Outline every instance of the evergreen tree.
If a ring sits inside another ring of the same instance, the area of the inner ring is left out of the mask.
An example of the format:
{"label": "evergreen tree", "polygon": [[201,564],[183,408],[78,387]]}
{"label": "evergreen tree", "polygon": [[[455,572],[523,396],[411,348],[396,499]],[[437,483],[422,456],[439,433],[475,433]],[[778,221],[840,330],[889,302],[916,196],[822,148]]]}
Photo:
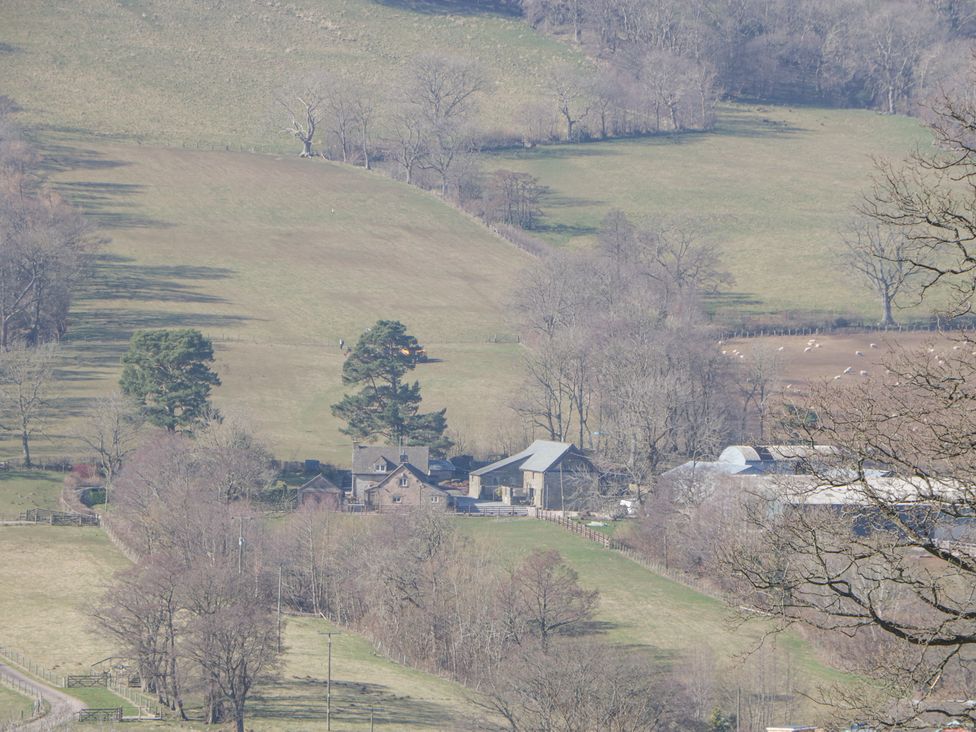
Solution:
{"label": "evergreen tree", "polygon": [[359,441],[380,438],[393,445],[428,445],[437,455],[444,452],[453,444],[444,434],[447,424],[444,409],[428,413],[419,413],[421,398],[419,382],[405,383],[402,378],[416,366],[419,347],[416,338],[408,334],[404,325],[396,321],[380,320],[361,336],[355,348],[344,363],[342,377],[344,385],[362,387],[358,393],[345,395],[340,402],[332,406],[332,414],[348,423],[341,431]]}
{"label": "evergreen tree", "polygon": [[220,386],[220,380],[208,365],[214,361],[212,342],[195,329],[136,331],[131,338],[129,350],[122,359],[124,367],[120,382],[123,393],[133,398],[140,405],[149,422],[173,432],[180,428],[188,431],[213,411],[209,399],[212,386]]}

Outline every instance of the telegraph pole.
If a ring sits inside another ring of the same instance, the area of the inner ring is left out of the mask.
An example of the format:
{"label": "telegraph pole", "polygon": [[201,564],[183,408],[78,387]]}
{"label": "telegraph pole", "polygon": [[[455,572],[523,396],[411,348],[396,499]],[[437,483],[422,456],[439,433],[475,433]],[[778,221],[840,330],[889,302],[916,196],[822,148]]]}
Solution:
{"label": "telegraph pole", "polygon": [[326,728],[327,732],[331,732],[331,692],[332,670],[332,636],[340,634],[338,631],[325,631],[320,633],[328,637],[327,686],[327,707]]}
{"label": "telegraph pole", "polygon": [[281,654],[281,605],[282,583],[282,565],[279,563],[277,596],[277,652]]}

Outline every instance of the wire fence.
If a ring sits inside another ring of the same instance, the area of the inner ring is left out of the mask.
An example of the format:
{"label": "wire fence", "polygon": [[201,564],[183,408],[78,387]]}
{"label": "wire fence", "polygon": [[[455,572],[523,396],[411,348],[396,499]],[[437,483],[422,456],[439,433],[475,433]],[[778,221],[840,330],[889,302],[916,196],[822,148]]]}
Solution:
{"label": "wire fence", "polygon": [[732,340],[744,338],[794,336],[810,336],[861,332],[865,331],[898,334],[903,333],[926,332],[962,331],[976,328],[976,318],[965,318],[947,319],[936,318],[924,320],[912,321],[886,326],[873,322],[844,320],[843,323],[799,326],[767,326],[745,327],[727,330],[722,333],[722,340]]}
{"label": "wire fence", "polygon": [[[43,680],[56,689],[69,689],[68,676],[58,674],[17,650],[4,645],[0,645],[0,656],[12,665],[18,667],[37,678]],[[118,696],[127,701],[139,711],[139,716],[158,719],[162,718],[164,711],[163,706],[151,696],[139,690],[127,687],[109,675],[105,680],[104,686]]]}
{"label": "wire fence", "polygon": [[50,711],[50,705],[32,687],[15,677],[0,671],[0,684],[26,697],[32,701],[32,707],[29,715],[22,711],[18,719],[0,724],[0,732],[16,729],[21,726],[44,716]]}

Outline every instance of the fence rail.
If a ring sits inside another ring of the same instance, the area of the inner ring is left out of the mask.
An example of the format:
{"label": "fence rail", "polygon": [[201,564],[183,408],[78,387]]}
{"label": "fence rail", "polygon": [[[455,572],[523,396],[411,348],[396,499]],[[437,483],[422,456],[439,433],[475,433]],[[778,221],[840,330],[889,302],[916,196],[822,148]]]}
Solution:
{"label": "fence rail", "polygon": [[107,687],[109,682],[109,674],[107,672],[99,674],[69,675],[65,676],[65,688],[84,688]]}
{"label": "fence rail", "polygon": [[98,526],[100,522],[98,514],[85,514],[73,512],[56,511],[47,509],[33,508],[25,511],[21,516],[21,520],[32,523],[44,523],[54,526]]}
{"label": "fence rail", "polygon": [[78,722],[105,721],[122,721],[123,713],[122,707],[114,708],[89,708],[78,711]]}
{"label": "fence rail", "polygon": [[731,340],[743,338],[790,336],[810,336],[864,331],[890,333],[956,331],[976,328],[976,318],[963,317],[954,319],[943,319],[939,318],[921,321],[911,321],[888,326],[884,326],[871,322],[845,320],[843,323],[799,326],[790,327],[784,326],[762,326],[733,328],[722,332],[722,340]]}

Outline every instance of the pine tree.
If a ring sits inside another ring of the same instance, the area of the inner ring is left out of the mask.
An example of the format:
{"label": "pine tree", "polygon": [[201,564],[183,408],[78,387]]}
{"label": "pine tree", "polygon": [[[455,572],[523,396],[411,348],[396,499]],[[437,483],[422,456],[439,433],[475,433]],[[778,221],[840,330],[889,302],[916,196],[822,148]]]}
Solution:
{"label": "pine tree", "polygon": [[445,452],[453,443],[444,435],[447,425],[444,410],[420,414],[421,395],[419,382],[405,383],[402,378],[417,365],[419,347],[416,338],[408,334],[404,325],[396,321],[380,320],[362,335],[343,367],[342,380],[345,385],[362,387],[358,393],[345,395],[340,402],[332,406],[332,414],[348,423],[341,431],[359,441],[380,438],[393,445],[428,445],[437,455]]}
{"label": "pine tree", "polygon": [[120,382],[123,393],[133,398],[141,407],[148,421],[170,431],[181,429],[188,431],[213,410],[209,400],[211,387],[220,385],[220,379],[208,366],[214,360],[212,342],[195,329],[136,331],[131,338],[129,350],[122,359],[124,367]]}

